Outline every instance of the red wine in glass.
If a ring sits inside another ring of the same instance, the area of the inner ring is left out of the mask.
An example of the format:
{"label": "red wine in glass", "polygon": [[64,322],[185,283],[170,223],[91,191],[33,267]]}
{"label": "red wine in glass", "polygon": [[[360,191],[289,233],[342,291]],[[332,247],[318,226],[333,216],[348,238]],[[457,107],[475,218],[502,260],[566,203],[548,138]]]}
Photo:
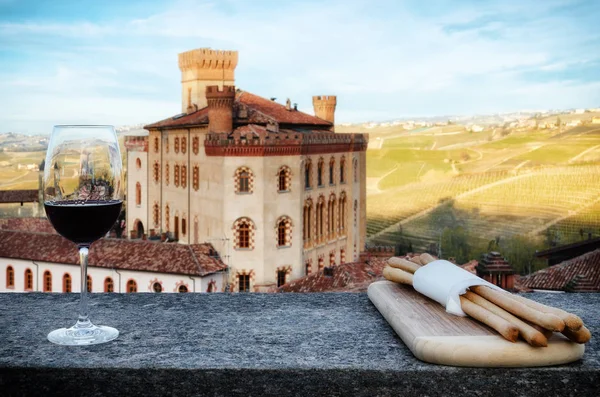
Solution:
{"label": "red wine in glass", "polygon": [[102,201],[97,201],[93,200],[81,202],[70,200],[65,201],[45,202],[45,209],[47,216],[55,230],[61,235],[71,241],[79,245],[88,245],[104,236],[111,228],[114,224],[120,212],[122,205],[122,200]]}
{"label": "red wine in glass", "polygon": [[43,182],[45,210],[48,218],[57,232],[74,243],[74,247],[79,249],[81,272],[80,284],[81,292],[78,321],[73,327],[54,330],[48,334],[48,339],[54,343],[64,345],[88,345],[108,342],[118,337],[119,333],[115,328],[93,325],[88,316],[87,293],[87,267],[89,247],[108,232],[117,220],[122,207],[124,183],[121,155],[115,130],[112,126],[88,126],[64,125],[54,127],[46,156]]}

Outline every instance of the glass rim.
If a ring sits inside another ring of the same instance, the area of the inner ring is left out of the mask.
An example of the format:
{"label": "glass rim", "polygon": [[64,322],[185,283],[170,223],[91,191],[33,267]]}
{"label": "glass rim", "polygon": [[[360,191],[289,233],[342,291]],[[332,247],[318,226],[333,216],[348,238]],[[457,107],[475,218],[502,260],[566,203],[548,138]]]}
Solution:
{"label": "glass rim", "polygon": [[58,125],[54,125],[53,129],[54,128],[111,128],[115,129],[113,125],[92,125],[80,124],[82,125],[74,124],[60,124]]}

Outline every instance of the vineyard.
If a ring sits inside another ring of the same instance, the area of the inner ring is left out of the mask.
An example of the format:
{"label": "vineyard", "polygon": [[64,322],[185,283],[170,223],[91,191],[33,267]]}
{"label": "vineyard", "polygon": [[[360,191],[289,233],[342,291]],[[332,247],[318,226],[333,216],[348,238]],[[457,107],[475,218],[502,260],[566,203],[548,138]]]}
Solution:
{"label": "vineyard", "polygon": [[[454,150],[428,150],[407,148],[416,143],[417,136],[410,136],[409,145],[403,145],[400,137],[395,137],[387,146],[394,144],[396,149],[369,150],[367,169],[380,167],[379,171],[369,175],[371,187],[376,183],[377,191],[371,190],[367,202],[367,233],[370,244],[405,246],[420,251],[433,249],[440,244],[444,229],[460,227],[468,236],[469,244],[481,250],[486,250],[491,242],[518,236],[529,240],[541,250],[551,244],[562,244],[600,235],[600,127],[586,126],[564,131],[533,131],[499,137],[488,132],[486,136],[495,138],[483,143],[471,134],[463,133],[462,148]],[[452,213],[452,224],[446,225],[438,220],[439,212]],[[433,148],[438,147],[434,136],[422,137]],[[465,141],[470,137],[474,140],[472,145]]]}

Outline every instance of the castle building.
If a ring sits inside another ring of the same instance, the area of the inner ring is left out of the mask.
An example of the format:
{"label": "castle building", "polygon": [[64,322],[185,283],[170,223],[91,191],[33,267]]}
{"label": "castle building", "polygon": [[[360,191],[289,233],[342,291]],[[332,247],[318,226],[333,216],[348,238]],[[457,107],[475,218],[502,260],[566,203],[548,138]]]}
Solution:
{"label": "castle building", "polygon": [[335,96],[313,96],[314,116],[301,112],[288,100],[285,105],[236,88],[234,74],[238,59],[238,52],[198,49],[179,54],[179,66],[182,76],[182,114],[145,126],[148,134],[127,137],[127,222],[129,238],[144,238],[148,235],[162,235],[184,244],[212,243],[229,266],[229,284],[232,291],[266,291],[326,267],[357,260],[365,245],[366,231],[366,151],[368,135],[334,133]]}

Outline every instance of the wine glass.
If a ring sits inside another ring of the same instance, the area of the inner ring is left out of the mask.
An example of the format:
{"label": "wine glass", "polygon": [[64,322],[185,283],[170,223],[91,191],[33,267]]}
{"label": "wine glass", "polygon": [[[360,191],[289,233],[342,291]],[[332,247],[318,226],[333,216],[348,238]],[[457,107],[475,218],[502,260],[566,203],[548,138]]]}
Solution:
{"label": "wine glass", "polygon": [[44,205],[48,219],[59,234],[76,244],[79,250],[81,270],[81,292],[78,321],[73,327],[54,330],[48,336],[48,340],[59,345],[87,345],[108,342],[118,337],[119,333],[115,328],[91,324],[88,316],[87,293],[87,275],[88,251],[91,244],[105,235],[115,223],[121,210],[124,189],[122,161],[116,133],[112,126],[59,125],[54,127],[46,155],[44,171]]}

